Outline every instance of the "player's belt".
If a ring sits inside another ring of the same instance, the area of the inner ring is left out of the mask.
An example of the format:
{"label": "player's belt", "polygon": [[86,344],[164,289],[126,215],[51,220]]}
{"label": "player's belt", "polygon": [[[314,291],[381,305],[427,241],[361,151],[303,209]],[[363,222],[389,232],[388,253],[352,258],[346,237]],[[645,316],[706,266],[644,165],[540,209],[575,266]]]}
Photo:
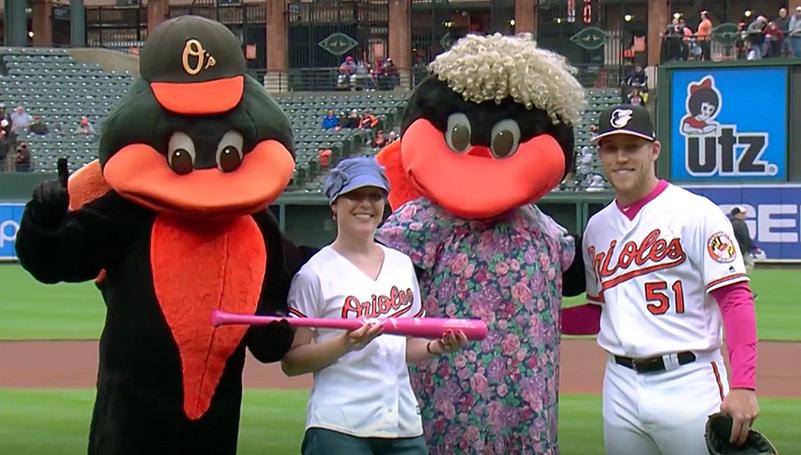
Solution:
{"label": "player's belt", "polygon": [[634,370],[639,373],[646,373],[659,372],[674,368],[678,366],[694,362],[696,358],[695,354],[685,350],[674,355],[670,354],[662,356],[647,358],[635,358],[620,356],[615,356],[615,362],[618,364]]}

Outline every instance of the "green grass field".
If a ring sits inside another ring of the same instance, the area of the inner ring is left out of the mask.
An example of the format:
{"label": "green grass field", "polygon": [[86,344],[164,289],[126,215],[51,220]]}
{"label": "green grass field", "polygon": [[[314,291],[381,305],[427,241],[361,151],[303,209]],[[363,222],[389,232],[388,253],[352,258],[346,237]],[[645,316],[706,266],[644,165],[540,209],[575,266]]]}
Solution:
{"label": "green grass field", "polygon": [[[0,307],[4,312],[0,322],[0,340],[22,340],[26,339],[55,340],[97,339],[102,329],[105,307],[93,283],[48,285],[39,284],[17,265],[0,265]],[[94,390],[32,390],[0,389],[0,454],[31,455],[66,455],[85,453],[89,423],[94,399]],[[307,391],[246,390],[242,411],[239,454],[298,454],[305,416]],[[798,269],[757,270],[753,275],[752,287],[760,295],[756,305],[759,335],[762,340],[801,340],[801,307],[797,300],[801,287]],[[562,453],[568,455],[587,455],[602,454],[602,428],[600,396],[562,395],[560,399],[560,415],[559,434]],[[783,454],[801,454],[798,423],[801,419],[801,400],[760,398],[762,413],[755,426],[767,434]],[[567,306],[583,303],[583,297],[566,299]]]}
{"label": "green grass field", "polygon": [[[98,292],[93,283],[46,285],[37,282],[18,265],[2,264],[0,268],[0,304],[4,317],[0,319],[0,340],[49,339],[97,339],[101,333],[105,312],[105,308]],[[759,339],[764,340],[786,340],[801,341],[801,307],[798,303],[798,297],[801,293],[801,271],[797,269],[769,269],[754,271],[751,286],[760,295],[756,305]],[[565,305],[584,303],[582,298],[566,299]]]}
{"label": "green grass field", "polygon": [[[69,455],[85,453],[90,416],[94,398],[93,391],[60,390],[38,391],[0,389],[0,453],[19,455]],[[239,453],[244,455],[255,454],[298,454],[303,432],[307,393],[303,391],[247,390],[243,404],[240,431]],[[600,396],[564,395],[561,397],[559,433],[561,453],[565,455],[602,455],[602,429]],[[801,454],[797,422],[801,422],[801,400],[764,399],[760,400],[762,414],[755,426],[769,436],[782,454]]]}

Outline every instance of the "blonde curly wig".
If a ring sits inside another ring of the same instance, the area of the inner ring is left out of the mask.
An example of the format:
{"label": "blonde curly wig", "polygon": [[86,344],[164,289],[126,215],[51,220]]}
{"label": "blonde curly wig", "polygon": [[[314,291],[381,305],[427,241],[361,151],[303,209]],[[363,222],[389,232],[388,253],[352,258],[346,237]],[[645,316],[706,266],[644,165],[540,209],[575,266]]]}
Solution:
{"label": "blonde curly wig", "polygon": [[479,103],[490,100],[500,103],[508,97],[530,109],[534,107],[546,111],[554,121],[574,125],[578,123],[585,106],[584,90],[574,77],[575,69],[568,65],[563,56],[537,47],[532,35],[527,33],[516,36],[505,36],[497,34],[487,36],[469,35],[461,39],[448,51],[436,57],[428,67],[439,79],[445,81],[453,91],[462,95],[465,100]]}

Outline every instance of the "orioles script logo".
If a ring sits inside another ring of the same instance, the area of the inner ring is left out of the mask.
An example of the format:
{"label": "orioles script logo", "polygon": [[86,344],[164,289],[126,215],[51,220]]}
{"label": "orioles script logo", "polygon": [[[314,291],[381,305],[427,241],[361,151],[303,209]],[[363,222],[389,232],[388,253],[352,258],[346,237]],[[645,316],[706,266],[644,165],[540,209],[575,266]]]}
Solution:
{"label": "orioles script logo", "polygon": [[[391,317],[398,316],[410,310],[414,299],[414,294],[410,288],[404,291],[399,290],[396,286],[392,286],[389,296],[383,295],[372,295],[371,301],[362,302],[356,297],[351,295],[345,298],[341,314],[343,318],[375,318],[387,314]],[[353,312],[353,316],[348,315]]]}
{"label": "orioles script logo", "polygon": [[201,72],[202,70],[207,69],[216,65],[216,60],[203,46],[199,40],[195,39],[189,39],[185,44],[182,54],[182,67],[187,74],[194,76]]}
{"label": "orioles script logo", "polygon": [[[645,237],[639,245],[633,241],[626,242],[621,249],[616,262],[612,263],[613,254],[617,245],[617,240],[611,240],[607,251],[596,252],[595,247],[591,245],[588,249],[589,254],[593,257],[593,265],[598,277],[603,284],[604,289],[614,286],[629,279],[651,272],[672,267],[682,263],[687,258],[678,237],[668,241],[660,237],[661,231],[655,228]],[[614,278],[604,282],[603,278],[608,278],[635,265],[636,269],[619,275]]]}

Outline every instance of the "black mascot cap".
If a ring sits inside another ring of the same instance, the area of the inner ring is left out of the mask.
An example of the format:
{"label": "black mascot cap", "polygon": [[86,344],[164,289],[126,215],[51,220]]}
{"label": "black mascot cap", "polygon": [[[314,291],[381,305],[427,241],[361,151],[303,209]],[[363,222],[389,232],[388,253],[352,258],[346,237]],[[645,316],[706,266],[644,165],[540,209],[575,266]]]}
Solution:
{"label": "black mascot cap", "polygon": [[[240,42],[234,34],[224,25],[199,16],[182,16],[164,22],[155,28],[148,38],[140,53],[140,72],[142,79],[148,82],[156,99],[164,109],[183,115],[207,115],[225,112],[235,107],[243,96],[246,65]],[[204,99],[204,103],[197,103],[197,99]]]}

